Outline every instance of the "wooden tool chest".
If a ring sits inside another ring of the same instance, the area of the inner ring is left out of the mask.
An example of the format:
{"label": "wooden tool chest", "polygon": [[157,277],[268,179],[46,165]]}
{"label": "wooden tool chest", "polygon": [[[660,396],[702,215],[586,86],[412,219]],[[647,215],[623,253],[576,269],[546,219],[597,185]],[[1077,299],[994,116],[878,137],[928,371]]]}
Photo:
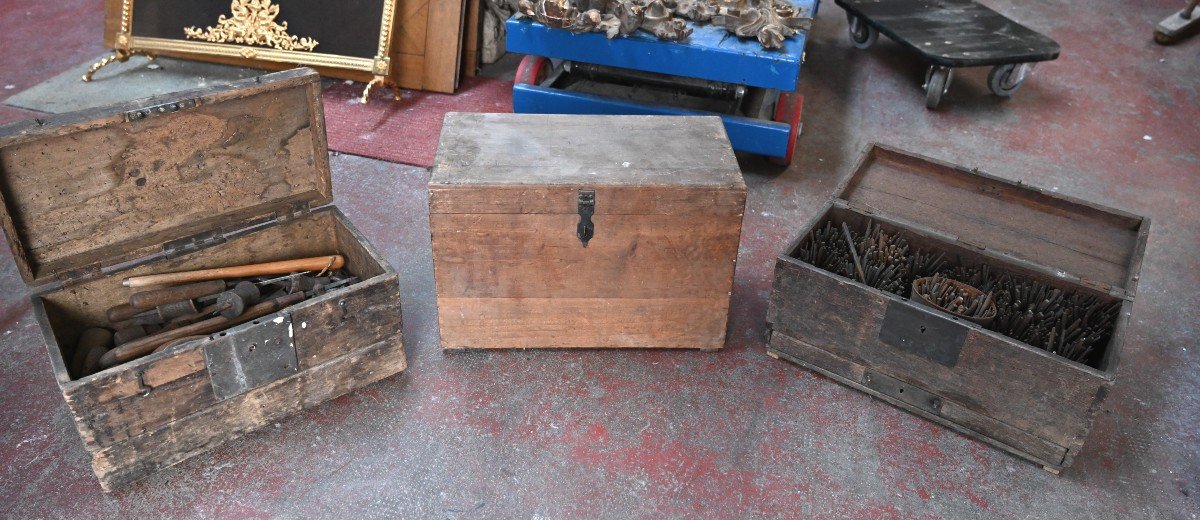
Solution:
{"label": "wooden tool chest", "polygon": [[713,350],[722,348],[745,201],[745,185],[719,117],[691,117],[451,114],[445,119],[430,185],[430,217],[442,347],[447,348],[690,348]]}
{"label": "wooden tool chest", "polygon": [[[7,126],[0,130],[0,180],[3,197],[3,224],[22,278],[33,287],[32,309],[43,333],[52,368],[103,489],[108,491],[284,417],[404,370],[398,275],[333,205],[318,76],[309,69],[294,69],[240,82]],[[127,299],[134,289],[121,286],[121,277],[333,254],[345,256],[345,269],[361,280],[188,345],[165,350],[75,380],[66,367],[83,328],[103,324],[105,310]],[[243,365],[241,371],[207,362],[213,355],[236,359]],[[281,358],[281,366],[262,361]]]}
{"label": "wooden tool chest", "polygon": [[[1150,224],[1150,220],[878,145],[866,150],[855,171],[778,259],[767,319],[770,331],[768,351],[911,412],[1035,462],[1056,473],[1078,456],[1095,416],[1114,381]],[[855,233],[879,243],[899,237],[908,242],[906,254],[921,250],[944,262],[943,273],[974,273],[974,283],[988,284],[1000,309],[1017,309],[985,326],[918,304],[905,287],[891,293],[863,283],[852,264],[865,262],[860,251],[850,262],[828,261],[837,238]],[[1078,345],[1094,344],[1071,355],[1072,340]],[[836,273],[814,264],[826,261]],[[1081,319],[1069,313],[1088,308]],[[1036,345],[1015,339],[1008,334],[1023,336]],[[863,235],[869,226],[880,232]]]}

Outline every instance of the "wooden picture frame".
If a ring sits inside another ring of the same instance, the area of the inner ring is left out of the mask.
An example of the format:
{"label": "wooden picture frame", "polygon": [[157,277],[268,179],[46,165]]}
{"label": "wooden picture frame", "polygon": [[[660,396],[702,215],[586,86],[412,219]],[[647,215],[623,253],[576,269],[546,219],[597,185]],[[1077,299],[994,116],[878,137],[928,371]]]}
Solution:
{"label": "wooden picture frame", "polygon": [[[180,0],[105,0],[105,44],[115,50],[114,54],[94,64],[84,76],[84,82],[103,66],[138,55],[155,56],[160,55],[277,70],[303,65],[317,69],[323,76],[367,82],[363,103],[373,87],[406,88],[452,93],[458,84],[464,1],[427,3],[414,0],[363,0],[372,8],[366,11],[340,3],[306,2],[299,0],[213,0],[198,2]],[[330,9],[330,13],[303,15],[296,11]]]}

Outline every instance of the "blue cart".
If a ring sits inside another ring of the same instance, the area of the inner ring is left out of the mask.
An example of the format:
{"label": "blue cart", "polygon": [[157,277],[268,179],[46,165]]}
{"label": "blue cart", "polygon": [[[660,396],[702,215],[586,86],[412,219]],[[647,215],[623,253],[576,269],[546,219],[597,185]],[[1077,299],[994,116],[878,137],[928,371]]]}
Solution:
{"label": "blue cart", "polygon": [[[790,164],[801,125],[803,99],[796,91],[807,38],[806,30],[785,41],[783,49],[765,50],[755,39],[740,39],[713,25],[692,23],[693,34],[683,42],[662,41],[642,31],[608,40],[602,33],[575,34],[565,30],[550,28],[529,19],[508,19],[506,50],[527,55],[518,66],[513,95],[515,113],[654,115],[720,115],[734,149],[770,157],[777,163]],[[795,5],[814,14],[818,0],[797,0]]]}

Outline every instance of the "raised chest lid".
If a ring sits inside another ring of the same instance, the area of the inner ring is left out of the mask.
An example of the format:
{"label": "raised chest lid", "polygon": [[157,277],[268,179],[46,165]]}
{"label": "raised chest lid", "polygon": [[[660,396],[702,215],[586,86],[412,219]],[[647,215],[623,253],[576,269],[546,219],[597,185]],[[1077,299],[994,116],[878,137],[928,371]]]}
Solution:
{"label": "raised chest lid", "polygon": [[[744,204],[745,184],[721,120],[717,117],[557,115],[449,113],[445,118],[430,184],[432,213],[576,213],[575,189],[596,189],[596,214],[628,214],[694,212],[717,212]],[[462,197],[463,190],[478,194],[483,197]]]}
{"label": "raised chest lid", "polygon": [[165,244],[206,233],[211,235],[244,227],[265,218],[331,202],[332,193],[318,75],[310,69],[296,69],[213,87],[176,93],[0,127],[0,186],[3,226],[23,279],[31,285],[84,277],[109,266],[162,252]]}
{"label": "raised chest lid", "polygon": [[967,246],[994,251],[1041,266],[1061,278],[1079,278],[1080,283],[1120,295],[1133,296],[1149,229],[1149,219],[1009,181],[983,173],[883,146],[872,144],[864,153],[853,175],[839,186],[835,196],[862,210],[901,219],[952,238]]}

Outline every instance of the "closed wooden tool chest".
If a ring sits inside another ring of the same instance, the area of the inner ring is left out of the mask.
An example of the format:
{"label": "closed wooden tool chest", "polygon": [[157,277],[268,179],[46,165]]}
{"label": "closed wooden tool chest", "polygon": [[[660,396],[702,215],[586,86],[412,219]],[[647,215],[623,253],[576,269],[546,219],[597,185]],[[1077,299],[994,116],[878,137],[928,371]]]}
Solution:
{"label": "closed wooden tool chest", "polygon": [[800,231],[799,236],[777,260],[768,316],[770,353],[814,370],[885,401],[1037,463],[1056,474],[1079,454],[1096,414],[1114,382],[1150,224],[1147,219],[878,145],[866,150],[853,175],[838,188],[834,197]]}
{"label": "closed wooden tool chest", "polygon": [[[22,278],[34,288],[31,307],[44,335],[51,366],[101,484],[106,491],[183,460],[288,415],[404,370],[398,276],[333,205],[319,84],[313,71],[299,68],[236,83],[12,125],[0,129],[0,180],[3,197],[3,224]],[[136,289],[122,286],[122,277],[335,254],[345,257],[344,271],[358,280],[245,323],[84,376],[69,368],[83,329],[107,325],[106,310],[128,300]]]}
{"label": "closed wooden tool chest", "polygon": [[745,185],[719,117],[688,117],[462,114],[451,113],[445,119],[430,185],[430,215],[441,338],[443,348],[684,348],[715,350],[724,345],[728,308],[745,201]]}

